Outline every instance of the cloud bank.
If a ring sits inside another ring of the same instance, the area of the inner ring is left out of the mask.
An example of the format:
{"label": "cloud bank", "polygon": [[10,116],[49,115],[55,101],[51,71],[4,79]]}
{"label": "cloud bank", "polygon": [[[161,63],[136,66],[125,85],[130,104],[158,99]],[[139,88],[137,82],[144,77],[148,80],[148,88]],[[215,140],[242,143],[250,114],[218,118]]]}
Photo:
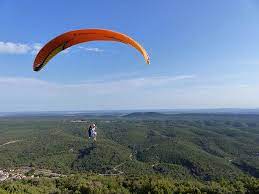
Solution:
{"label": "cloud bank", "polygon": [[[137,107],[146,106],[150,106],[155,104],[158,102],[148,102],[157,96],[164,95],[160,90],[163,88],[169,88],[182,82],[189,81],[196,78],[194,75],[180,75],[178,76],[164,76],[138,77],[108,81],[102,80],[95,81],[95,80],[80,83],[72,84],[55,83],[32,78],[12,77],[0,77],[0,86],[1,96],[0,105],[3,110],[15,111],[20,110],[65,110],[88,109],[105,109],[128,108],[133,106]],[[163,96],[166,98],[170,98],[170,96]]]}
{"label": "cloud bank", "polygon": [[237,107],[246,108],[259,106],[259,97],[258,84],[240,84],[236,83],[228,84],[199,82],[199,77],[192,75],[179,75],[177,76],[162,76],[134,77],[125,79],[113,80],[94,80],[81,83],[69,84],[50,82],[32,78],[0,77],[0,86],[1,96],[0,101],[1,111],[25,111],[32,110],[36,111],[49,110],[64,110],[123,109],[159,109],[163,108],[167,109],[174,108],[214,108]]}

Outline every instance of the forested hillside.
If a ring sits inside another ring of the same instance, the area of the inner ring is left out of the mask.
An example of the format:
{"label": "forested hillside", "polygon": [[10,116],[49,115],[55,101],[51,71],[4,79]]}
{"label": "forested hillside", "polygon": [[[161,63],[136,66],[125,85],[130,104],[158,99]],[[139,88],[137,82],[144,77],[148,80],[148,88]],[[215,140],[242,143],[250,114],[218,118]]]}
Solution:
{"label": "forested hillside", "polygon": [[[196,187],[203,192],[225,186],[231,194],[231,189],[249,190],[258,188],[259,168],[259,115],[254,115],[186,114],[174,115],[155,113],[134,113],[129,115],[100,117],[88,117],[83,115],[70,117],[1,117],[0,122],[0,169],[13,169],[26,166],[35,169],[48,169],[68,177],[59,178],[59,182],[49,179],[39,178],[35,184],[34,179],[15,182],[2,182],[1,189],[10,191],[12,186],[18,190],[23,188],[34,189],[36,183],[40,185],[37,189],[43,189],[45,183],[54,190],[61,191],[67,186],[69,190],[77,191],[83,185],[90,184],[89,181],[100,185],[100,192],[109,185],[124,192],[144,192],[148,183],[151,190],[150,176],[156,188],[174,190],[178,192]],[[98,139],[96,143],[87,138],[87,126],[93,122],[97,124]],[[67,185],[66,181],[73,178],[72,174],[92,174],[80,179],[78,185],[72,188]],[[240,188],[236,186],[242,181]],[[87,186],[84,189],[94,189]],[[82,122],[73,122],[78,120]]]}

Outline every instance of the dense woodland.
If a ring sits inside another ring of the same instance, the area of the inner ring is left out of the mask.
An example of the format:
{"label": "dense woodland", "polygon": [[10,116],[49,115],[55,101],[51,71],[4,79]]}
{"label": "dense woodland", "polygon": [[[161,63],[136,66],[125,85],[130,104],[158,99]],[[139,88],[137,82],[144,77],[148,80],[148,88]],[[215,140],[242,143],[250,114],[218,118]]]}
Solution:
{"label": "dense woodland", "polygon": [[[0,192],[49,193],[71,193],[75,192],[82,193],[136,193],[172,193],[259,193],[259,115],[237,114],[172,114],[150,113],[134,113],[127,115],[113,115],[95,116],[91,115],[57,116],[28,116],[4,117],[0,118],[0,169],[27,166],[49,169],[67,176],[56,179],[44,178],[25,180],[1,182],[0,187]],[[87,126],[93,122],[97,124],[98,138],[96,144],[87,138]],[[82,120],[88,122],[70,122],[73,120]],[[7,144],[5,143],[15,141],[14,143]]]}
{"label": "dense woodland", "polygon": [[254,194],[259,193],[259,181],[254,178],[242,178],[232,181],[226,180],[203,182],[195,180],[178,180],[167,177],[159,176],[125,176],[107,177],[85,174],[83,175],[79,174],[77,175],[71,175],[68,177],[57,179],[44,178],[9,182],[2,183],[0,189],[0,193],[10,193],[23,194],[32,193],[81,193],[115,193],[113,194],[122,193],[128,194],[129,193],[169,193],[182,194],[193,193],[197,194],[202,193],[211,193],[215,194],[218,193],[222,194],[245,193],[249,193]]}

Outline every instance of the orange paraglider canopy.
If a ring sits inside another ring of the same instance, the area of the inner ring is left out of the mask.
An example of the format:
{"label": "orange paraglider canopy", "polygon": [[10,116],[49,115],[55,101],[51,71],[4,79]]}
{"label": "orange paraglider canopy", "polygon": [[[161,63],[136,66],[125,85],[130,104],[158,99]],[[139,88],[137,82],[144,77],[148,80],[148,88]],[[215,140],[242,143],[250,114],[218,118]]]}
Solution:
{"label": "orange paraglider canopy", "polygon": [[143,56],[147,64],[149,64],[150,63],[148,54],[147,53],[143,47],[137,42],[128,36],[124,34],[116,32],[110,30],[100,29],[84,29],[80,30],[70,31],[60,35],[48,42],[39,52],[36,57],[33,65],[33,69],[34,71],[38,71],[42,69],[54,56],[63,50],[64,50],[74,45],[81,43],[92,41],[114,41],[123,43],[128,44],[132,46],[138,50]]}

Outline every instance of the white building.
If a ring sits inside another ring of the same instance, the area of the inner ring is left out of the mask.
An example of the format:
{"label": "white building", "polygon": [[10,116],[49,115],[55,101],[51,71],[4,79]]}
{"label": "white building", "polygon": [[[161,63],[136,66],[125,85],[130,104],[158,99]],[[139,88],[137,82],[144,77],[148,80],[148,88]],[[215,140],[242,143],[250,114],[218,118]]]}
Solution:
{"label": "white building", "polygon": [[8,173],[3,171],[4,170],[0,170],[0,182],[6,180],[9,176],[9,174]]}

